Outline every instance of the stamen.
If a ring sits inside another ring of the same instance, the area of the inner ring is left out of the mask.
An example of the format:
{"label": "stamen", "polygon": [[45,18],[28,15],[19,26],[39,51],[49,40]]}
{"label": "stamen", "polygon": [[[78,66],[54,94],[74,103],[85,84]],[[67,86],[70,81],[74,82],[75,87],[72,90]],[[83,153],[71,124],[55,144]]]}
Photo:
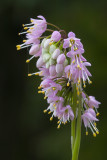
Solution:
{"label": "stamen", "polygon": [[26,63],[29,63],[35,56],[34,54],[30,59],[26,60]]}
{"label": "stamen", "polygon": [[70,85],[69,81],[67,84],[67,87],[71,86]]}
{"label": "stamen", "polygon": [[59,124],[60,124],[60,121],[56,122]]}
{"label": "stamen", "polygon": [[29,27],[24,27],[24,30],[27,30],[28,28]]}
{"label": "stamen", "polygon": [[89,84],[92,84],[92,81],[89,81]]}
{"label": "stamen", "polygon": [[54,120],[53,119],[53,117],[50,117],[50,121]]}
{"label": "stamen", "polygon": [[92,132],[94,137],[96,137],[96,134],[93,130],[90,124],[90,128]]}
{"label": "stamen", "polygon": [[42,111],[45,113],[48,111],[46,110]]}
{"label": "stamen", "polygon": [[42,87],[43,86],[39,86],[38,89],[41,89]]}
{"label": "stamen", "polygon": [[70,75],[70,72],[68,72],[68,79]]}
{"label": "stamen", "polygon": [[46,97],[45,95],[44,99],[48,98]]}
{"label": "stamen", "polygon": [[77,99],[77,104],[79,104],[79,101]]}
{"label": "stamen", "polygon": [[56,105],[54,102],[53,106],[55,107]]}
{"label": "stamen", "polygon": [[53,41],[52,41],[48,44],[51,45],[52,45]]}
{"label": "stamen", "polygon": [[28,24],[22,24],[23,27],[28,26],[34,25],[31,23]]}
{"label": "stamen", "polygon": [[60,123],[57,127],[58,130],[60,127]]}
{"label": "stamen", "polygon": [[51,114],[51,111],[49,111],[48,114]]}
{"label": "stamen", "polygon": [[36,72],[34,73],[29,73],[28,76],[31,76],[36,74]]}
{"label": "stamen", "polygon": [[38,91],[38,93],[40,93],[44,94],[46,92],[44,91]]}
{"label": "stamen", "polygon": [[26,42],[28,40],[23,40],[23,42]]}
{"label": "stamen", "polygon": [[78,49],[75,45],[74,47],[74,51],[76,51]]}
{"label": "stamen", "polygon": [[74,64],[75,63],[75,59],[72,63]]}
{"label": "stamen", "polygon": [[71,44],[74,44],[75,42],[75,40],[74,39],[70,39]]}
{"label": "stamen", "polygon": [[101,113],[97,112],[96,116],[99,116],[100,114]]}
{"label": "stamen", "polygon": [[96,137],[96,133],[94,131],[93,136]]}
{"label": "stamen", "polygon": [[88,135],[88,131],[86,131],[86,137]]}

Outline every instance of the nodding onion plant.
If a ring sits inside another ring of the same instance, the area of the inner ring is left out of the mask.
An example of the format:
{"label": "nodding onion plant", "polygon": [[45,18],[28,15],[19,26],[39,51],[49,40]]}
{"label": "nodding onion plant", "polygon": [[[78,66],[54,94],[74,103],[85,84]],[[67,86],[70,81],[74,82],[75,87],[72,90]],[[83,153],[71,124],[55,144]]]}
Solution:
{"label": "nodding onion plant", "polygon": [[97,110],[99,106],[100,102],[99,102],[92,96],[88,96],[84,89],[87,83],[91,84],[92,82],[90,79],[91,74],[88,70],[87,67],[92,65],[83,57],[84,50],[83,45],[80,40],[81,39],[76,38],[75,34],[72,32],[67,33],[55,25],[47,22],[43,16],[38,16],[38,19],[30,19],[30,24],[23,24],[23,32],[19,33],[19,35],[25,35],[25,39],[21,45],[16,46],[18,50],[29,47],[29,54],[31,55],[30,59],[25,60],[27,64],[34,58],[38,58],[36,65],[38,72],[33,73],[29,73],[28,76],[32,76],[37,75],[42,77],[42,80],[40,84],[38,93],[44,94],[44,99],[47,99],[48,107],[43,111],[48,113],[50,115],[50,120],[51,122],[55,116],[58,120],[57,125],[58,130],[62,124],[66,124],[67,122],[71,122],[71,132],[72,160],[78,160],[78,156],[79,152],[81,137],[81,126],[82,121],[86,129],[86,135],[88,135],[89,128],[95,138],[98,133],[99,135],[99,131],[95,124],[99,119],[95,118],[100,114]]}

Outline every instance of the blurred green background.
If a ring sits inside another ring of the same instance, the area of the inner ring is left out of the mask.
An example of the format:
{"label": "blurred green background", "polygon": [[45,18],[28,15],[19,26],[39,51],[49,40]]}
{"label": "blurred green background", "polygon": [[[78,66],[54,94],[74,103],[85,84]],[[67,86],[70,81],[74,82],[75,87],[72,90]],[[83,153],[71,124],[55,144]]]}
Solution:
{"label": "blurred green background", "polygon": [[99,160],[106,159],[107,139],[107,104],[106,106],[107,94],[107,0],[82,0],[56,0],[52,1],[48,0],[2,0],[0,3],[0,46],[1,58],[0,63],[1,67],[0,82],[0,153],[1,160],[46,160],[56,160],[54,159],[63,160],[69,160],[71,156],[70,141],[70,124],[62,126],[60,130],[57,130],[56,120],[49,122],[49,115],[44,115],[43,110],[48,106],[42,95],[38,95],[37,91],[40,81],[40,77],[27,77],[28,70],[31,72],[35,71],[35,60],[28,66],[25,62],[29,56],[26,50],[16,51],[16,44],[22,43],[21,37],[18,37],[18,32],[22,31],[22,23],[29,23],[29,17],[36,18],[37,15],[42,15],[46,17],[47,21],[57,25],[68,32],[71,31],[75,32],[77,37],[81,38],[83,45],[84,43],[85,53],[84,55],[88,61],[92,63],[92,67],[89,68],[93,76],[92,78],[93,84],[87,86],[86,90],[89,95],[94,95],[102,103],[99,110],[100,114],[98,125],[101,134],[94,138],[91,133],[86,138],[84,127],[82,127],[82,139],[79,160]]}

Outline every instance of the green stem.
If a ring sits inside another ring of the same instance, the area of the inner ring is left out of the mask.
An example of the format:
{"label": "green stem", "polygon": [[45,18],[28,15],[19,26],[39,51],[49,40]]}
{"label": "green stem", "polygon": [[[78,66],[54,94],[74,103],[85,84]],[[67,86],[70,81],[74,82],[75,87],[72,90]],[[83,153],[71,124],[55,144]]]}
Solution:
{"label": "green stem", "polygon": [[[76,131],[76,135],[75,142],[73,150],[72,160],[78,160],[78,156],[80,147],[81,135],[81,114],[82,100],[82,96],[80,93],[79,98],[78,112],[77,125]],[[81,89],[80,90],[81,92]]]}
{"label": "green stem", "polygon": [[71,142],[72,150],[72,154],[73,156],[73,151],[75,140],[75,127],[76,119],[76,115],[77,101],[77,95],[76,90],[76,86],[74,83],[73,88],[73,105],[72,109],[73,107],[74,116],[74,120],[72,121],[71,134]]}
{"label": "green stem", "polygon": [[49,25],[54,27],[59,30],[61,29],[57,26],[53,24],[49,23],[46,23]]}

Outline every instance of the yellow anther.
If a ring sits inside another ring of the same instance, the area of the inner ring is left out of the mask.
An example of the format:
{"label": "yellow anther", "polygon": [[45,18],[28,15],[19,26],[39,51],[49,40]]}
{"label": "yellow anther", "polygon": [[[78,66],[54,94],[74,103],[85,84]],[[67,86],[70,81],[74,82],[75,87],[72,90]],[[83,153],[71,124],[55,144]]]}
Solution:
{"label": "yellow anther", "polygon": [[43,94],[46,92],[44,91],[40,92]]}
{"label": "yellow anther", "polygon": [[59,129],[60,128],[60,124],[56,127]]}
{"label": "yellow anther", "polygon": [[55,86],[54,88],[53,86],[53,90],[56,90]]}
{"label": "yellow anther", "polygon": [[29,58],[27,61],[26,59],[26,63],[29,63],[30,62]]}
{"label": "yellow anther", "polygon": [[97,116],[101,115],[100,114],[99,111],[96,115]]}
{"label": "yellow anther", "polygon": [[64,122],[61,123],[64,124]]}
{"label": "yellow anther", "polygon": [[31,20],[29,21],[33,22],[35,21]]}
{"label": "yellow anther", "polygon": [[51,111],[49,111],[48,114],[51,114]]}
{"label": "yellow anther", "polygon": [[42,87],[43,86],[39,86],[38,89],[41,89]]}
{"label": "yellow anther", "polygon": [[26,42],[28,40],[23,40],[23,42]]}
{"label": "yellow anther", "polygon": [[80,80],[78,80],[78,84],[80,84]]}
{"label": "yellow anther", "polygon": [[17,50],[20,50],[22,48],[17,48]]}
{"label": "yellow anther", "polygon": [[59,121],[56,123],[59,124],[61,122]]}
{"label": "yellow anther", "polygon": [[83,87],[86,88],[86,87],[85,83]]}
{"label": "yellow anther", "polygon": [[20,35],[20,33],[17,34]]}
{"label": "yellow anther", "polygon": [[31,27],[30,27],[31,30],[35,28]]}
{"label": "yellow anther", "polygon": [[78,63],[77,68],[80,68],[80,65]]}
{"label": "yellow anther", "polygon": [[75,63],[75,59],[74,61],[71,63]]}
{"label": "yellow anther", "polygon": [[77,93],[78,97],[80,94],[80,92],[78,90]]}
{"label": "yellow anther", "polygon": [[28,76],[32,76],[32,74],[28,74]]}
{"label": "yellow anther", "polygon": [[53,106],[55,107],[56,105],[54,102]]}
{"label": "yellow anther", "polygon": [[42,91],[38,91],[38,93],[42,93]]}
{"label": "yellow anther", "polygon": [[96,131],[96,134],[99,134],[99,131]]}
{"label": "yellow anther", "polygon": [[27,33],[31,33],[31,31],[27,30]]}
{"label": "yellow anther", "polygon": [[38,93],[43,93],[44,94],[46,92],[42,91],[38,91]]}
{"label": "yellow anther", "polygon": [[24,27],[24,24],[21,25]]}
{"label": "yellow anther", "polygon": [[17,48],[20,48],[20,45],[16,45]]}
{"label": "yellow anther", "polygon": [[39,75],[39,73],[35,73],[35,75]]}
{"label": "yellow anther", "polygon": [[93,124],[96,126],[96,123]]}
{"label": "yellow anther", "polygon": [[53,117],[50,117],[50,121],[54,120],[53,119]]}
{"label": "yellow anther", "polygon": [[45,95],[44,99],[48,98],[46,97]]}
{"label": "yellow anther", "polygon": [[52,42],[50,42],[49,45],[52,45]]}
{"label": "yellow anther", "polygon": [[83,61],[80,62],[83,63]]}
{"label": "yellow anther", "polygon": [[93,133],[93,136],[96,137],[96,133]]}
{"label": "yellow anther", "polygon": [[70,43],[69,47],[72,47],[72,44]]}
{"label": "yellow anther", "polygon": [[88,135],[88,131],[87,130],[86,135]]}
{"label": "yellow anther", "polygon": [[42,111],[45,113],[48,111],[46,110]]}
{"label": "yellow anther", "polygon": [[71,38],[70,41],[73,45],[75,42],[75,40]]}
{"label": "yellow anther", "polygon": [[75,51],[79,48],[76,47],[74,47],[74,51]]}
{"label": "yellow anther", "polygon": [[55,109],[56,111],[56,106]]}
{"label": "yellow anther", "polygon": [[79,101],[77,99],[77,104],[79,104]]}
{"label": "yellow anther", "polygon": [[67,84],[67,87],[71,86],[70,85],[69,81]]}
{"label": "yellow anther", "polygon": [[92,84],[92,81],[89,81],[89,84]]}
{"label": "yellow anther", "polygon": [[67,120],[65,123],[67,124]]}
{"label": "yellow anther", "polygon": [[27,30],[28,28],[29,27],[24,27],[24,30]]}

